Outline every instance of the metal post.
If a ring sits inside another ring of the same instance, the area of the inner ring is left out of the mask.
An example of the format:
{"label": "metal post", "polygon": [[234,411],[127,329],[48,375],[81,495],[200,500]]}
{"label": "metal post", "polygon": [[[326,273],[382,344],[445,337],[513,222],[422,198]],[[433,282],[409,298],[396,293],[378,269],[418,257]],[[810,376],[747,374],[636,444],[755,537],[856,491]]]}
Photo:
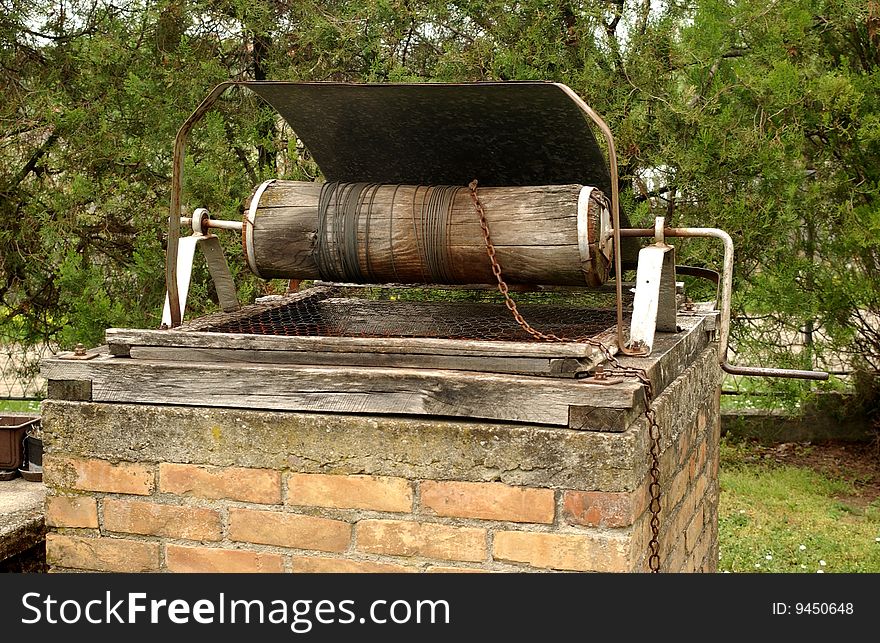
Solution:
{"label": "metal post", "polygon": [[175,140],[173,154],[171,197],[166,256],[166,290],[168,294],[168,303],[170,327],[180,326],[182,317],[177,278],[178,241],[180,237],[181,197],[186,140],[190,132],[195,125],[213,105],[222,93],[231,86],[245,84],[241,81],[228,81],[216,85],[178,130]]}
{"label": "metal post", "polygon": [[625,355],[636,356],[645,355],[644,351],[626,348],[623,333],[623,302],[621,240],[621,232],[619,218],[618,172],[616,154],[616,149],[612,132],[608,126],[589,105],[572,90],[564,84],[553,83],[558,87],[593,121],[602,133],[608,147],[608,159],[611,184],[611,204],[614,241],[614,254],[617,301],[617,342],[620,352]]}

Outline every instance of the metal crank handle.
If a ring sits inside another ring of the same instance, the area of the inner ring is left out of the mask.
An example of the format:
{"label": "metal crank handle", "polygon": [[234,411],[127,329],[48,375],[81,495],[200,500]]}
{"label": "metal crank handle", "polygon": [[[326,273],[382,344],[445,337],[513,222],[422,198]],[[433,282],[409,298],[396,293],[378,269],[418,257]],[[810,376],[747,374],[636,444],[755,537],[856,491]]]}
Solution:
{"label": "metal crank handle", "polygon": [[[782,377],[813,380],[828,380],[829,373],[822,371],[752,367],[732,365],[727,360],[731,311],[730,307],[732,288],[733,264],[733,242],[729,234],[722,230],[714,228],[663,228],[663,235],[667,237],[706,237],[719,239],[723,242],[724,253],[721,283],[721,326],[719,336],[719,357],[722,370],[730,374],[739,375],[771,377]],[[655,237],[657,231],[652,227],[614,230],[621,237]]]}
{"label": "metal crank handle", "polygon": [[796,379],[817,380],[825,381],[829,379],[829,373],[821,371],[789,369],[740,366],[729,364],[726,360],[721,363],[722,371],[734,375],[758,376],[767,377],[780,377]]}

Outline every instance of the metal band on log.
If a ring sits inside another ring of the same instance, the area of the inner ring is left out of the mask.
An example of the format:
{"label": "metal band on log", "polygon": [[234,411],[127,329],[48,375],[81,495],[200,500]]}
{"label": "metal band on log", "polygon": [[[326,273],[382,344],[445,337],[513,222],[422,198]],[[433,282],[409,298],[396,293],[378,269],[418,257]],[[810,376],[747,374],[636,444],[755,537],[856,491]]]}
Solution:
{"label": "metal band on log", "polygon": [[[467,187],[321,183],[273,180],[256,187],[245,209],[243,234],[245,255],[250,269],[262,278],[319,279],[357,283],[437,283],[462,284],[495,283],[477,215]],[[610,226],[607,201],[599,190],[579,185],[553,185],[526,187],[487,187],[479,189],[497,256],[508,283],[598,287],[608,278],[610,258],[599,249],[600,236]]]}

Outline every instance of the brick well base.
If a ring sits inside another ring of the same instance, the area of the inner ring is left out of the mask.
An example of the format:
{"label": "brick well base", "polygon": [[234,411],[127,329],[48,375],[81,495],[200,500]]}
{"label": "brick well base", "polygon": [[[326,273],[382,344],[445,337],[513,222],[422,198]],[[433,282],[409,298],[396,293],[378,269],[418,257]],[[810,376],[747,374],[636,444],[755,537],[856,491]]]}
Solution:
{"label": "brick well base", "polygon": [[[42,412],[45,439],[44,480],[47,485],[47,559],[54,571],[91,570],[126,572],[291,572],[646,571],[650,532],[647,423],[640,416],[623,432],[582,431],[538,425],[433,419],[57,401],[47,400]],[[662,433],[660,542],[662,571],[715,571],[717,562],[717,477],[719,426],[717,353],[710,345],[655,400]]]}

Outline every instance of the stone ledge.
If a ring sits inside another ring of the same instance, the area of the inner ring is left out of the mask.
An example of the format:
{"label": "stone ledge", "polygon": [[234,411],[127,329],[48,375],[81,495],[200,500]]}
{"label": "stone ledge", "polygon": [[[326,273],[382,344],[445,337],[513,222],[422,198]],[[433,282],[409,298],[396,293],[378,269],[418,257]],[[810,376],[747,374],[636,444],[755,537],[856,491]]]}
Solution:
{"label": "stone ledge", "polygon": [[42,543],[45,538],[44,508],[46,489],[42,483],[30,482],[17,478],[10,481],[0,482],[0,565],[5,561]]}
{"label": "stone ledge", "polygon": [[[516,486],[545,486],[553,488],[629,491],[641,480],[641,469],[633,466],[635,454],[641,447],[641,424],[623,433],[599,433],[536,425],[395,416],[330,414],[52,401],[42,403],[46,456],[74,454],[78,457],[119,462],[192,464],[330,474],[396,476],[419,479],[501,482]],[[600,468],[594,465],[598,459],[605,464]]]}

